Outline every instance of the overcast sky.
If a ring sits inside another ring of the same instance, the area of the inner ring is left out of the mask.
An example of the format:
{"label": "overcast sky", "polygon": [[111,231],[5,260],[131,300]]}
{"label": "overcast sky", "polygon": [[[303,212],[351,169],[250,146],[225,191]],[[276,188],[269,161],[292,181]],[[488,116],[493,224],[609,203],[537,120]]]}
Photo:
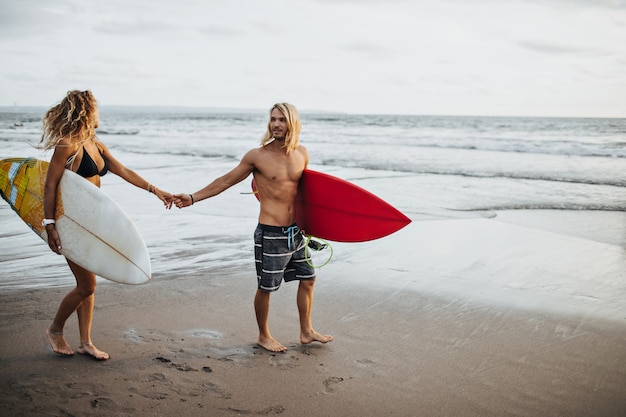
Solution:
{"label": "overcast sky", "polygon": [[0,105],[54,105],[71,89],[91,89],[101,105],[163,105],[256,108],[265,109],[278,101],[289,101],[302,110],[326,110],[352,113],[478,115],[626,117],[626,0],[145,0],[0,0]]}

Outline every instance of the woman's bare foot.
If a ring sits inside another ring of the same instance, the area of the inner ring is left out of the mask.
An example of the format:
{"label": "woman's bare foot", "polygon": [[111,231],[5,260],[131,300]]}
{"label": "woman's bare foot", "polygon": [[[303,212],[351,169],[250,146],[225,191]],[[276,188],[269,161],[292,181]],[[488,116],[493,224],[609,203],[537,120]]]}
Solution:
{"label": "woman's bare foot", "polygon": [[46,330],[46,334],[53,351],[61,355],[70,356],[74,355],[73,351],[69,345],[65,340],[62,332],[53,331],[48,328]]}
{"label": "woman's bare foot", "polygon": [[267,338],[263,338],[259,337],[257,344],[261,347],[269,351],[274,352],[282,352],[287,351],[287,348],[277,341],[271,337]]}
{"label": "woman's bare foot", "polygon": [[79,354],[89,355],[98,360],[107,360],[111,357],[108,353],[98,350],[92,343],[88,342],[80,345],[77,350]]}
{"label": "woman's bare foot", "polygon": [[310,333],[306,334],[301,334],[300,340],[302,344],[308,344],[317,341],[317,342],[326,343],[333,341],[333,336],[329,335],[322,335],[317,332],[313,329]]}

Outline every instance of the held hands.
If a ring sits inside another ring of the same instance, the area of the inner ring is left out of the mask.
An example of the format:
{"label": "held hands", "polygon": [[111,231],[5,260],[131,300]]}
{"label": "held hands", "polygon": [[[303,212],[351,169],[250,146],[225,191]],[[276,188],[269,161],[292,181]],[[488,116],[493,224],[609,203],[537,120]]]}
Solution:
{"label": "held hands", "polygon": [[166,209],[171,209],[171,207],[174,201],[173,196],[172,194],[159,189],[155,186],[154,186],[150,184],[148,186],[148,190],[149,192],[154,194],[163,202]]}
{"label": "held hands", "polygon": [[173,197],[173,202],[179,209],[193,205],[194,201],[193,202],[193,198],[190,194],[186,194],[182,193],[180,194],[174,194]]}
{"label": "held hands", "polygon": [[155,188],[155,194],[164,204],[166,209],[171,209],[174,199],[172,194]]}

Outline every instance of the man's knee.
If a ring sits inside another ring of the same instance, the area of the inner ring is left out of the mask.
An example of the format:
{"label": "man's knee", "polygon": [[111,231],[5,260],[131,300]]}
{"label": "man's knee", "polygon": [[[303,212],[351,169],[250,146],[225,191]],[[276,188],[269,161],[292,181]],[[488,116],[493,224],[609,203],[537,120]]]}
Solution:
{"label": "man's knee", "polygon": [[315,279],[310,279],[306,280],[300,280],[300,287],[304,288],[311,289],[314,287],[315,283]]}

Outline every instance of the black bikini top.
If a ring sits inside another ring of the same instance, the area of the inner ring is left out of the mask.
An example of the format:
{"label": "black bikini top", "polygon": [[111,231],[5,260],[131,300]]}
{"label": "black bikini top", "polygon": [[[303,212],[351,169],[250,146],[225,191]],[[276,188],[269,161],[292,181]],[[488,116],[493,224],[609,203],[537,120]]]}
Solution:
{"label": "black bikini top", "polygon": [[96,175],[104,176],[108,171],[108,166],[106,160],[103,155],[104,165],[100,173],[95,162],[85,150],[83,146],[83,155],[80,166],[76,172],[78,174],[85,178],[92,177]]}

